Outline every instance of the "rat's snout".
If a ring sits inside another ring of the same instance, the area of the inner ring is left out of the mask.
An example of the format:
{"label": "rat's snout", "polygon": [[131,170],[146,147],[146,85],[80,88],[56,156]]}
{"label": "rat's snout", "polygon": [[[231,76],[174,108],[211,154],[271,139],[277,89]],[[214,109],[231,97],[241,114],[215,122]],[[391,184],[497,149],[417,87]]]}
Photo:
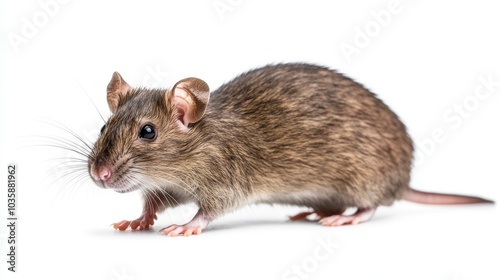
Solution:
{"label": "rat's snout", "polygon": [[90,169],[90,174],[92,178],[96,183],[97,185],[101,187],[105,187],[105,183],[111,178],[112,174],[111,168],[105,166],[99,167],[94,166],[96,165],[92,165]]}
{"label": "rat's snout", "polygon": [[101,167],[100,170],[92,172],[92,174],[91,174],[95,180],[107,181],[111,176],[111,169],[106,167]]}

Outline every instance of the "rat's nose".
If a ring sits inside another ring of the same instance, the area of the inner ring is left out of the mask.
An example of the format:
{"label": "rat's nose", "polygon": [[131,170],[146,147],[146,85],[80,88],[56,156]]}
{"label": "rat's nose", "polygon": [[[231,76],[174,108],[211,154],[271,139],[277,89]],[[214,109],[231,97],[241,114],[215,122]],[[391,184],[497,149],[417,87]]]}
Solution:
{"label": "rat's nose", "polygon": [[102,167],[98,170],[95,169],[97,168],[92,168],[90,173],[91,173],[92,178],[96,181],[100,181],[105,182],[111,177],[112,173],[110,168],[106,167]]}
{"label": "rat's nose", "polygon": [[106,167],[102,168],[101,169],[99,173],[98,172],[99,179],[103,181],[107,181],[111,176],[111,170],[108,168],[104,168]]}

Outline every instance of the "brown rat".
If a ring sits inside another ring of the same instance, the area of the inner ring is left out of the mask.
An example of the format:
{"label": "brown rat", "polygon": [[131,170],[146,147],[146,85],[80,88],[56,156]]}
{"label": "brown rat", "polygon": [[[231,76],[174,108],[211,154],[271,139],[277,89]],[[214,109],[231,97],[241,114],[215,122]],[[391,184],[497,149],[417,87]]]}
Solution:
{"label": "brown rat", "polygon": [[[396,200],[403,199],[419,203],[452,204],[490,202],[481,198],[420,192],[409,188],[413,154],[413,145],[404,125],[386,105],[372,93],[355,81],[327,68],[306,64],[279,64],[264,67],[244,73],[210,94],[208,84],[198,78],[188,78],[180,81],[170,89],[131,88],[116,71],[107,87],[107,101],[113,114],[106,123],[88,159],[89,173],[96,184],[122,193],[140,189],[144,197],[144,211],[139,219],[113,224],[116,229],[147,229],[153,224],[158,212],[183,203],[194,202],[200,207],[193,220],[184,225],[173,225],[161,231],[170,236],[198,234],[213,220],[228,212],[248,204],[259,203],[296,205],[310,207],[313,211],[293,216],[292,220],[305,219],[309,214],[316,213],[323,225],[334,226],[368,221],[378,205],[390,205]],[[357,207],[357,213],[348,216],[342,214],[347,207]]]}

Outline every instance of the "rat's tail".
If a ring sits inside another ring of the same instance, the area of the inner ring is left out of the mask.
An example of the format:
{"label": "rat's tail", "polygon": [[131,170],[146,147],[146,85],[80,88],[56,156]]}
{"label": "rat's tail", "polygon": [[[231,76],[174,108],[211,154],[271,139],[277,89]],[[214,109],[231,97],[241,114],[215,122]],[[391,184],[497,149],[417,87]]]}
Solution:
{"label": "rat's tail", "polygon": [[457,204],[463,204],[486,203],[494,203],[494,201],[481,198],[477,197],[458,195],[450,194],[445,194],[426,192],[416,190],[409,188],[407,192],[404,194],[403,199],[412,202],[424,204],[444,205]]}

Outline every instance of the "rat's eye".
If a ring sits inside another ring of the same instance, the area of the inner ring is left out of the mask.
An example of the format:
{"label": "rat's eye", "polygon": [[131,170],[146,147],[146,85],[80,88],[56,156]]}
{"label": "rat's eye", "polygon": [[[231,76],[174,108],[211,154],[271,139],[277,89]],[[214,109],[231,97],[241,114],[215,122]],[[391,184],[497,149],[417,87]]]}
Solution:
{"label": "rat's eye", "polygon": [[100,131],[101,136],[102,135],[106,127],[106,125],[103,125],[103,126]]}
{"label": "rat's eye", "polygon": [[149,140],[154,140],[156,136],[156,133],[154,128],[152,125],[146,124],[141,129],[139,133],[139,138],[141,138]]}

